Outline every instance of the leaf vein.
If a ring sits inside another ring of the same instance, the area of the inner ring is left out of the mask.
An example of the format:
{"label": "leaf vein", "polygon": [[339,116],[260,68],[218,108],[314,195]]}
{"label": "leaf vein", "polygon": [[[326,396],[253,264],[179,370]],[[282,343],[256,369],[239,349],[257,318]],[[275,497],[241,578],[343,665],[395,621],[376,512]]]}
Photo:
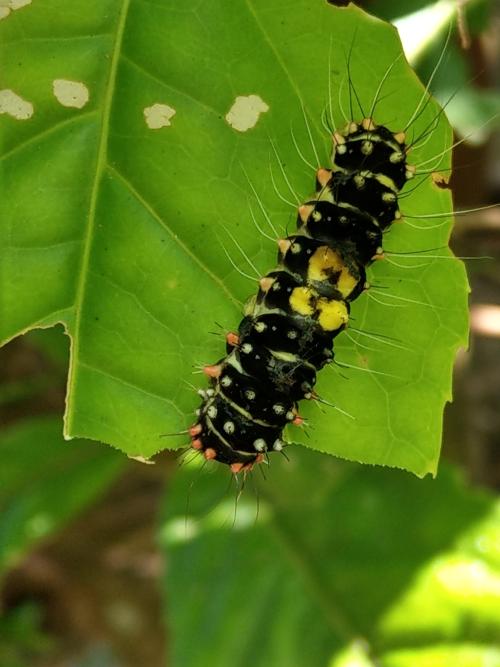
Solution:
{"label": "leaf vein", "polygon": [[97,277],[106,281],[116,289],[124,294],[128,295],[141,310],[154,322],[164,329],[174,338],[178,341],[180,348],[184,347],[182,341],[176,331],[167,324],[161,320],[151,311],[146,307],[137,294],[121,285],[111,278],[110,276],[95,272],[94,270],[90,272]]}
{"label": "leaf vein", "polygon": [[136,189],[128,179],[114,166],[108,165],[108,171],[117,177],[127,189],[151,216],[154,219],[166,230],[171,237],[190,258],[195,263],[205,272],[234,304],[240,307],[240,302],[236,298],[229,290],[221,279],[206,266],[179,237],[167,223],[159,214],[144,198]]}
{"label": "leaf vein", "polygon": [[86,119],[92,115],[97,114],[97,109],[92,109],[74,116],[71,116],[60,121],[53,125],[17,144],[0,156],[0,162],[9,158],[30,145],[34,144],[56,132],[60,129],[77,122],[82,119]]}
{"label": "leaf vein", "polygon": [[98,144],[94,178],[90,194],[88,220],[79,277],[76,289],[74,306],[75,314],[75,321],[73,330],[67,393],[67,402],[65,418],[65,434],[71,435],[71,420],[73,415],[72,400],[76,376],[76,363],[79,353],[79,332],[81,324],[82,308],[86,286],[86,280],[90,259],[100,183],[106,163],[108,145],[110,118],[117,75],[119,56],[127,18],[130,0],[123,0],[118,17],[114,42],[111,54],[108,78],[102,109],[101,129]]}
{"label": "leaf vein", "polygon": [[168,83],[147,69],[142,65],[133,60],[129,55],[122,53],[121,58],[124,62],[128,64],[164,87],[188,99],[220,118],[222,112],[207,104],[199,99],[196,98],[187,92],[180,89]]}
{"label": "leaf vein", "polygon": [[150,391],[134,383],[117,376],[102,368],[99,368],[81,360],[78,360],[78,366],[97,373],[115,381],[121,384],[137,391],[152,398],[161,400],[161,401],[172,405],[178,413],[184,416],[182,412],[178,409],[170,399]]}
{"label": "leaf vein", "polygon": [[[267,44],[285,75],[291,87],[299,100],[304,111],[304,114],[306,108],[303,100],[301,96],[299,88],[292,77],[284,61],[263,26],[256,12],[251,0],[245,0],[245,4],[247,5],[248,9],[254,20],[256,25],[260,32],[266,44]],[[318,128],[316,121],[311,117],[311,121],[314,125],[317,131],[323,136],[324,132]]]}

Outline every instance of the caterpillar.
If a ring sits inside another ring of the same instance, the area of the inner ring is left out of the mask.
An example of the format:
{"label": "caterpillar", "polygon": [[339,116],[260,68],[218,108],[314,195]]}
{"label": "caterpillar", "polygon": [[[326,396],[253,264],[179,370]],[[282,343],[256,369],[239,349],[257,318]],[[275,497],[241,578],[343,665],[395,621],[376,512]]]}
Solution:
{"label": "caterpillar", "polygon": [[369,287],[366,278],[366,268],[375,261],[383,258],[383,233],[401,217],[397,198],[404,185],[415,175],[415,167],[407,162],[406,137],[404,131],[394,132],[384,125],[377,125],[370,116],[358,122],[350,121],[344,129],[333,133],[333,151],[331,169],[318,168],[314,195],[298,207],[296,232],[278,241],[277,266],[260,279],[258,292],[248,301],[238,329],[226,335],[226,356],[203,368],[211,386],[199,392],[202,398],[196,421],[188,430],[192,448],[203,453],[204,458],[228,465],[233,473],[247,472],[272,452],[280,452],[287,445],[282,432],[288,424],[299,426],[304,422],[298,410],[300,400],[321,400],[314,390],[317,372],[334,360],[334,339],[348,326],[351,303]]}

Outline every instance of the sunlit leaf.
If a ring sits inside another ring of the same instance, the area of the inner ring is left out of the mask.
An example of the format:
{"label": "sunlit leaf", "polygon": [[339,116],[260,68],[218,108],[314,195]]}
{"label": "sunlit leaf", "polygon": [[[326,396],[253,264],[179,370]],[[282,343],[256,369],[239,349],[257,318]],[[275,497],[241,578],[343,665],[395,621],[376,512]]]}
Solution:
{"label": "sunlit leaf", "polygon": [[[343,464],[298,447],[291,462],[271,462],[265,483],[250,477],[244,490],[229,488],[222,472],[188,464],[168,494],[160,536],[168,564],[165,585],[173,667],[199,667],[215,659],[219,667],[261,666],[290,667],[369,667],[373,664],[393,667],[426,666],[425,655],[446,655],[447,667],[453,655],[496,655],[500,626],[499,554],[500,512],[488,495],[467,490],[454,472],[444,466],[437,480],[417,480],[404,473]],[[259,500],[253,497],[256,486]]]}
{"label": "sunlit leaf", "polygon": [[[0,124],[2,156],[0,328],[5,340],[31,328],[63,323],[72,341],[65,426],[66,437],[84,436],[110,443],[131,455],[148,456],[163,447],[181,445],[182,439],[160,439],[162,433],[184,430],[198,401],[191,387],[193,367],[222,356],[224,341],[209,332],[237,326],[243,302],[257,287],[237,272],[223,251],[246,273],[254,272],[225,231],[229,228],[261,274],[275,263],[275,247],[256,231],[248,203],[268,235],[275,236],[266,215],[280,234],[294,225],[295,210],[276,196],[269,169],[282,196],[295,205],[314,189],[314,171],[301,160],[328,166],[331,142],[320,121],[325,110],[337,125],[344,124],[343,114],[359,119],[370,112],[382,79],[374,117],[399,132],[415,114],[408,141],[418,140],[409,160],[426,170],[448,168],[450,129],[434,102],[421,104],[425,91],[403,59],[395,30],[354,7],[339,9],[321,0],[302,0],[291,5],[279,0],[262,0],[184,4],[143,0],[73,0],[70,12],[64,0],[34,0],[0,20],[2,83],[5,91]],[[422,475],[437,469],[443,405],[451,396],[451,369],[456,349],[466,343],[466,281],[463,266],[446,251],[451,222],[450,193],[418,178],[400,202],[406,215],[444,214],[436,219],[410,218],[387,235],[387,250],[404,253],[440,248],[428,255],[387,256],[400,265],[378,263],[369,274],[375,290],[360,297],[352,309],[352,330],[338,339],[337,361],[360,368],[325,369],[319,384],[320,393],[352,416],[305,406],[315,430],[289,435],[310,447],[355,460],[403,467]],[[262,113],[249,131],[233,129],[226,118],[237,97],[251,97]],[[346,72],[349,53],[351,85]]]}

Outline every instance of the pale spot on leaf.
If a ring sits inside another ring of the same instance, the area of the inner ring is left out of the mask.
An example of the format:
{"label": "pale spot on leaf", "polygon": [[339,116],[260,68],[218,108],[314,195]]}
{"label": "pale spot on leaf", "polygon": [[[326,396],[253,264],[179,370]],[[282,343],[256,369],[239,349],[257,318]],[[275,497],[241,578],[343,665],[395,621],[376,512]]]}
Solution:
{"label": "pale spot on leaf", "polygon": [[141,456],[129,456],[128,458],[139,462],[148,465],[154,465],[155,461],[145,458]]}
{"label": "pale spot on leaf", "polygon": [[170,119],[176,114],[176,110],[167,105],[159,103],[156,103],[151,106],[144,108],[144,115],[147,126],[151,129],[159,129],[163,127],[167,127],[171,125]]}
{"label": "pale spot on leaf", "polygon": [[33,115],[34,111],[33,105],[9,89],[0,90],[0,114],[7,114],[18,120],[27,120]]}
{"label": "pale spot on leaf", "polygon": [[446,174],[439,172],[433,172],[431,175],[431,179],[434,185],[442,189],[446,189],[450,188],[449,181],[450,183],[450,174]]}
{"label": "pale spot on leaf", "polygon": [[32,0],[0,0],[0,20],[6,18],[11,12],[31,4]]}
{"label": "pale spot on leaf", "polygon": [[2,4],[6,5],[12,9],[13,10],[17,10],[21,8],[30,4],[31,4],[32,0],[8,0],[4,1],[0,0],[0,4]]}
{"label": "pale spot on leaf", "polygon": [[259,118],[260,114],[269,111],[269,106],[257,95],[250,95],[248,96],[238,96],[230,109],[226,115],[225,118],[229,125],[234,129],[241,132],[245,132],[255,126]]}
{"label": "pale spot on leaf", "polygon": [[61,79],[55,79],[53,82],[53,94],[62,106],[76,108],[80,109],[86,105],[89,99],[89,90],[84,84],[80,82]]}

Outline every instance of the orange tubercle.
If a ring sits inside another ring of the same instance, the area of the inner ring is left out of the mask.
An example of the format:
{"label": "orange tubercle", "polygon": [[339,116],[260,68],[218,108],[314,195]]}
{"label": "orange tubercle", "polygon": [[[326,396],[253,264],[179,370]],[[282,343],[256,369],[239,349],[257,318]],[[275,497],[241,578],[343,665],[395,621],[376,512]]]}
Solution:
{"label": "orange tubercle", "polygon": [[304,204],[300,206],[299,206],[298,210],[299,216],[304,224],[305,223],[306,223],[311,213],[314,209],[314,206],[305,204]]}
{"label": "orange tubercle", "polygon": [[287,239],[278,239],[278,244],[280,251],[283,255],[287,252],[291,245],[291,242]]}
{"label": "orange tubercle", "polygon": [[244,468],[244,464],[240,462],[237,462],[230,465],[230,468],[233,474],[237,474]]}
{"label": "orange tubercle", "polygon": [[204,367],[203,368],[203,372],[209,377],[213,378],[217,378],[220,376],[221,372],[221,366],[219,365],[208,365]]}
{"label": "orange tubercle", "polygon": [[201,433],[202,429],[202,428],[201,424],[196,424],[192,426],[188,429],[188,431],[189,435],[193,438]]}
{"label": "orange tubercle", "polygon": [[304,418],[299,415],[296,415],[292,422],[293,425],[299,426],[303,424],[304,422]]}
{"label": "orange tubercle", "polygon": [[204,452],[204,456],[206,460],[212,460],[216,458],[216,452],[215,450],[211,448],[207,448]]}
{"label": "orange tubercle", "polygon": [[325,187],[330,180],[332,175],[332,171],[322,168],[321,168],[317,170],[316,175],[317,180],[321,186],[321,187]]}
{"label": "orange tubercle", "polygon": [[266,276],[262,278],[261,278],[259,282],[262,291],[267,292],[271,287],[274,282],[274,279]]}
{"label": "orange tubercle", "polygon": [[226,340],[228,344],[234,347],[238,346],[240,341],[239,335],[233,332],[229,332],[226,336]]}
{"label": "orange tubercle", "polygon": [[191,444],[191,447],[197,450],[201,450],[203,447],[202,441],[199,439],[194,439]]}
{"label": "orange tubercle", "polygon": [[332,136],[334,143],[337,145],[345,143],[345,139],[343,135],[341,133],[337,132],[335,132]]}

